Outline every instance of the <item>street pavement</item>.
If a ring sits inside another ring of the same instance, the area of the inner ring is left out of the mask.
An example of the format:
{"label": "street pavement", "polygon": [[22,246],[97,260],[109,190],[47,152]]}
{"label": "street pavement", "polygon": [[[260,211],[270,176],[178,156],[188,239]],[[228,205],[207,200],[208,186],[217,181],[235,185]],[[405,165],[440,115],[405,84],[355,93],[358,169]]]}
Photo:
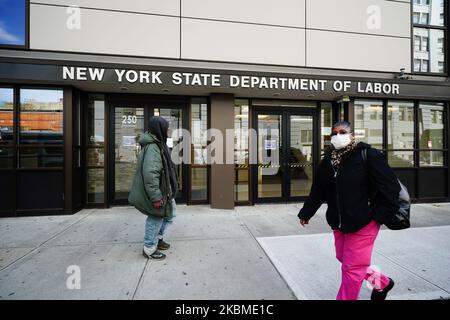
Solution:
{"label": "street pavement", "polygon": [[[325,221],[326,205],[322,206],[307,228],[300,228],[296,215],[302,204],[270,204],[237,207],[233,210],[218,210],[203,206],[179,205],[176,219],[166,239],[172,246],[167,252],[167,258],[162,261],[147,260],[141,255],[145,216],[130,207],[115,207],[108,209],[86,209],[74,215],[12,218],[0,218],[0,299],[230,299],[234,300],[285,299],[334,299],[340,282],[340,267],[334,256],[332,235]],[[372,264],[397,281],[389,299],[433,299],[450,298],[450,203],[434,204],[415,204],[412,208],[412,229],[401,231],[382,230],[377,240]],[[368,299],[371,291],[364,283],[360,299]]]}

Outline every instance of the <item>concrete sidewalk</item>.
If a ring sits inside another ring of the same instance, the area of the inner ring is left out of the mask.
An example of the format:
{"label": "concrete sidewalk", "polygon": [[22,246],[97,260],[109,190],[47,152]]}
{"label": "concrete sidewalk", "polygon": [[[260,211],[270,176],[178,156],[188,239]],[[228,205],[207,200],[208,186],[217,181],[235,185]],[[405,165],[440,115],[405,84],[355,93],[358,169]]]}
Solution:
{"label": "concrete sidewalk", "polygon": [[[305,229],[299,227],[296,215],[301,204],[280,204],[238,207],[234,210],[215,210],[205,206],[178,206],[178,215],[167,240],[173,244],[165,261],[148,261],[142,255],[142,242],[145,216],[130,207],[117,207],[105,210],[90,209],[71,216],[8,218],[0,220],[0,299],[271,299],[333,299],[340,281],[339,266],[334,259],[332,237],[324,219],[325,205],[321,208],[309,227]],[[422,204],[413,206],[413,228],[404,232],[382,231],[377,242],[373,262],[398,281],[391,298],[402,299],[431,299],[450,296],[450,204]],[[79,266],[81,273],[81,289],[68,289],[66,283],[70,276],[67,272],[69,266]],[[363,288],[361,298],[367,298],[370,290]]]}

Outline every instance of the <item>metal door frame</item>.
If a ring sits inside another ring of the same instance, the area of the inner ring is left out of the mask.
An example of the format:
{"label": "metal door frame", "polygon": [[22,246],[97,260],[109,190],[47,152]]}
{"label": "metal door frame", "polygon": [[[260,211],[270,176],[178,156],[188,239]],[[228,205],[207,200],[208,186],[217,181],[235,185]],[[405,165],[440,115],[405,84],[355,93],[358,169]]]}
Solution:
{"label": "metal door frame", "polygon": [[[119,205],[128,205],[127,199],[116,199],[115,194],[115,107],[128,108],[144,108],[144,132],[148,130],[148,123],[150,116],[154,114],[154,109],[156,106],[160,108],[175,109],[181,108],[182,112],[182,129],[189,129],[189,97],[178,97],[154,96],[135,94],[108,94],[105,99],[106,108],[109,114],[108,137],[107,176],[106,174],[107,183],[106,202],[108,207]],[[186,203],[188,196],[189,179],[188,174],[188,164],[182,164],[182,174],[183,176],[182,185],[183,191],[182,196],[175,200],[180,203]]]}
{"label": "metal door frame", "polygon": [[[282,130],[281,134],[283,150],[282,151],[283,161],[281,165],[283,169],[282,181],[281,185],[282,191],[281,197],[276,197],[260,198],[258,195],[258,164],[251,164],[251,181],[252,185],[251,192],[252,203],[272,203],[301,201],[305,200],[308,196],[290,196],[291,179],[290,178],[290,168],[287,163],[289,152],[291,146],[290,135],[290,120],[292,115],[297,116],[312,116],[313,120],[313,144],[312,148],[313,160],[313,166],[312,171],[314,172],[318,162],[318,157],[320,154],[320,132],[318,131],[320,126],[319,117],[320,108],[318,102],[318,108],[314,109],[310,108],[302,108],[296,107],[292,108],[286,107],[253,107],[251,111],[252,113],[251,119],[252,119],[251,127],[258,132],[258,115],[262,114],[273,115],[282,115]],[[254,148],[258,151],[258,145]],[[258,144],[258,140],[254,143]]]}

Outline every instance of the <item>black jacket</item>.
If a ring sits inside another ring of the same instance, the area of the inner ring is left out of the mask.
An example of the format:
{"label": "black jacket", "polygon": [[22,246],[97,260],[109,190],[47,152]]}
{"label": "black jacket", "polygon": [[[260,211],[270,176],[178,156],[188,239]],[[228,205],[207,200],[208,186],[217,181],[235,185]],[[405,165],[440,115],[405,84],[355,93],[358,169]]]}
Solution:
{"label": "black jacket", "polygon": [[[315,175],[309,197],[304,204],[298,215],[299,218],[309,220],[325,201],[328,205],[326,216],[327,221],[333,230],[340,230],[345,233],[353,233],[364,227],[373,219],[382,224],[386,217],[391,215],[398,210],[398,196],[401,189],[396,176],[381,153],[366,143],[359,142],[354,150],[344,156],[337,171],[335,171],[331,163],[330,152],[327,152],[320,163]],[[367,149],[367,163],[363,162],[362,149]]]}

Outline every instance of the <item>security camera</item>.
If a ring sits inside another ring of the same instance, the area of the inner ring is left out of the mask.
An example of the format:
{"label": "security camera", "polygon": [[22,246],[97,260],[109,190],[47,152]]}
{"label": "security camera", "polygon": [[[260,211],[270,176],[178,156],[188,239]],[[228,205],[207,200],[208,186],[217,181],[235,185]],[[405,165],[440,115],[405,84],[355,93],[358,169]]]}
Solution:
{"label": "security camera", "polygon": [[412,79],[412,77],[405,74],[405,68],[401,68],[400,71],[400,73],[396,75],[397,80],[398,79],[402,79],[407,80]]}

